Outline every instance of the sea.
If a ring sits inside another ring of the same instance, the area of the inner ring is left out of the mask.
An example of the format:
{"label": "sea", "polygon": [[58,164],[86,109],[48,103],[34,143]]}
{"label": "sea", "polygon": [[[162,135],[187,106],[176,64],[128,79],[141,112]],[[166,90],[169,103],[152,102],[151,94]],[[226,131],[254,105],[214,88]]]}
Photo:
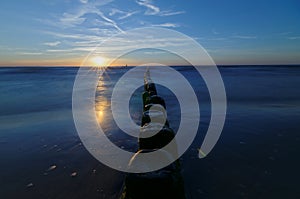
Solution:
{"label": "sea", "polygon": [[[200,111],[200,123],[197,135],[192,144],[180,159],[186,199],[214,198],[281,198],[300,198],[300,91],[300,66],[269,65],[265,66],[217,66],[223,79],[227,97],[227,108],[225,124],[221,136],[212,151],[204,158],[199,159],[198,152],[210,122],[211,106],[209,94],[204,81],[193,67],[183,66],[172,67],[186,77],[194,89],[199,101]],[[0,199],[29,199],[63,199],[67,198],[78,199],[86,198],[109,199],[119,198],[126,174],[108,167],[97,160],[86,150],[79,137],[74,124],[72,112],[72,96],[73,86],[79,67],[0,67]],[[133,67],[106,68],[100,79],[95,97],[96,106],[102,107],[105,115],[100,122],[111,141],[124,150],[135,151],[137,147],[137,140],[124,135],[117,127],[111,116],[109,100],[116,82]],[[163,86],[157,86],[158,94],[165,98],[170,126],[176,131],[180,122],[180,106],[172,91]],[[135,91],[130,100],[130,117],[139,125],[142,114],[142,86]]]}

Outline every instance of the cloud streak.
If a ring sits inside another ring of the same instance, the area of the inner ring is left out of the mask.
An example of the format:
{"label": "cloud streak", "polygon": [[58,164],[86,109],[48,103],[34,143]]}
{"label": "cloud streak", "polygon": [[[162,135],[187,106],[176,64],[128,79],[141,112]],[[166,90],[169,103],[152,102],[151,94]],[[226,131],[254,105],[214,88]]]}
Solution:
{"label": "cloud streak", "polygon": [[184,11],[163,11],[159,13],[159,16],[171,16],[176,15],[183,14],[186,12]]}
{"label": "cloud streak", "polygon": [[[76,10],[72,12],[67,12],[63,13],[63,15],[59,20],[62,26],[65,27],[75,27],[80,25],[88,19],[88,15],[90,14],[94,14],[107,23],[105,24],[111,26],[118,30],[118,31],[123,32],[123,31],[114,20],[108,17],[101,11],[96,7],[102,6],[106,4],[111,2],[113,0],[103,0],[105,1],[100,1],[96,3],[88,3],[81,5],[81,7]],[[95,21],[97,19],[90,19]]]}
{"label": "cloud streak", "polygon": [[151,0],[138,0],[140,1],[136,1],[136,2],[138,5],[146,7],[147,9],[145,13],[147,15],[155,15],[159,13],[160,12],[160,8],[154,5],[153,5]]}
{"label": "cloud streak", "polygon": [[118,18],[120,20],[125,19],[132,16],[133,15],[139,13],[139,11],[135,11],[133,12],[129,12]]}
{"label": "cloud streak", "polygon": [[161,11],[161,10],[158,6],[154,5],[152,1],[150,0],[137,0],[136,3],[141,6],[146,7],[147,9],[144,14],[146,15],[150,15],[165,16],[171,16],[185,13],[185,11],[173,11],[169,10]]}
{"label": "cloud streak", "polygon": [[256,39],[257,37],[256,36],[242,35],[236,35],[232,36],[232,38],[241,39]]}
{"label": "cloud streak", "polygon": [[80,2],[85,4],[88,3],[88,0],[80,0]]}
{"label": "cloud streak", "polygon": [[161,24],[155,24],[151,26],[158,27],[173,28],[180,27],[180,25],[173,23],[165,23]]}
{"label": "cloud streak", "polygon": [[119,15],[118,19],[120,20],[125,19],[132,16],[133,15],[138,13],[141,11],[136,11],[128,12],[124,11],[114,8],[113,8],[109,14],[109,16],[112,16]]}
{"label": "cloud streak", "polygon": [[62,43],[60,41],[56,41],[54,42],[47,42],[43,43],[44,45],[52,47],[58,46],[58,45]]}
{"label": "cloud streak", "polygon": [[41,55],[44,53],[40,52],[17,52],[17,54],[22,55]]}
{"label": "cloud streak", "polygon": [[292,36],[294,37],[289,37],[286,39],[292,40],[296,40],[300,39],[300,36]]}
{"label": "cloud streak", "polygon": [[42,56],[56,56],[60,57],[68,55],[69,56],[83,57],[90,52],[94,51],[97,46],[109,38],[117,34],[112,43],[105,47],[97,48],[97,53],[98,53],[105,57],[113,57],[123,50],[126,50],[132,48],[140,48],[140,45],[154,46],[154,43],[157,47],[172,46],[180,47],[184,46],[184,41],[178,41],[175,37],[172,41],[170,38],[157,40],[153,39],[148,40],[139,36],[128,41],[128,39],[118,36],[118,33],[123,33],[125,32],[121,26],[127,23],[126,19],[136,15],[143,17],[142,15],[147,15],[147,19],[141,18],[141,20],[151,20],[143,24],[131,27],[131,28],[147,26],[171,28],[176,28],[181,26],[178,24],[169,22],[165,20],[161,20],[158,24],[152,24],[151,17],[166,17],[186,13],[183,11],[163,10],[154,4],[149,0],[138,0],[132,3],[136,6],[133,10],[127,9],[119,9],[117,4],[109,4],[114,0],[90,1],[79,0],[78,6],[72,9],[65,10],[62,14],[56,15],[52,18],[42,19],[40,21],[55,28],[55,29],[44,31],[38,30],[41,32],[48,35],[48,38],[41,44],[48,47],[38,53],[42,53]]}

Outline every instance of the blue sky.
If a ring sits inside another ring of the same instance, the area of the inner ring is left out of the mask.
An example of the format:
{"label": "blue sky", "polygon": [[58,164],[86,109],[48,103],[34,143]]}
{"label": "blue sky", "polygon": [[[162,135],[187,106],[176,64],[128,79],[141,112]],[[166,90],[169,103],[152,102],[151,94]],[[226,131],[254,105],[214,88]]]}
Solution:
{"label": "blue sky", "polygon": [[96,1],[88,0],[11,0],[1,2],[0,11],[0,21],[1,25],[0,34],[0,65],[4,66],[15,65],[79,65],[89,52],[100,42],[114,35],[134,28],[147,27],[165,27],[181,32],[193,38],[205,48],[217,64],[300,64],[300,0],[276,0],[270,1],[254,0],[250,1],[232,0],[223,1],[209,0],[103,0]]}

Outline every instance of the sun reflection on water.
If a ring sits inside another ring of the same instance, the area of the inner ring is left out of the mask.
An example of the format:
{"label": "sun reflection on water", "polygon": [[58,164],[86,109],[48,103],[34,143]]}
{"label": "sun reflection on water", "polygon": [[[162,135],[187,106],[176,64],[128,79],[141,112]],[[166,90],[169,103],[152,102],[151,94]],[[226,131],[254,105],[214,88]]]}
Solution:
{"label": "sun reflection on water", "polygon": [[97,120],[99,123],[103,123],[104,121],[108,119],[109,115],[108,113],[110,108],[110,103],[107,95],[106,94],[108,88],[107,87],[104,82],[103,78],[99,78],[101,79],[98,82],[97,89],[97,93],[95,99],[95,108]]}
{"label": "sun reflection on water", "polygon": [[97,111],[97,118],[98,122],[101,122],[103,119],[104,113],[101,109],[100,111]]}

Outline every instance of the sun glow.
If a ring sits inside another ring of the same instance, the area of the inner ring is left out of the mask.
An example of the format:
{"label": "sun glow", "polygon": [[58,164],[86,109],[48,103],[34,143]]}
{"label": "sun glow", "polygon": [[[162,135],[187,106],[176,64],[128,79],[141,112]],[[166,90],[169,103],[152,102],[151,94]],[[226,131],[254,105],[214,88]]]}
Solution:
{"label": "sun glow", "polygon": [[105,66],[105,65],[107,61],[104,57],[98,56],[93,58],[91,59],[93,60],[91,60],[94,66],[101,67]]}

